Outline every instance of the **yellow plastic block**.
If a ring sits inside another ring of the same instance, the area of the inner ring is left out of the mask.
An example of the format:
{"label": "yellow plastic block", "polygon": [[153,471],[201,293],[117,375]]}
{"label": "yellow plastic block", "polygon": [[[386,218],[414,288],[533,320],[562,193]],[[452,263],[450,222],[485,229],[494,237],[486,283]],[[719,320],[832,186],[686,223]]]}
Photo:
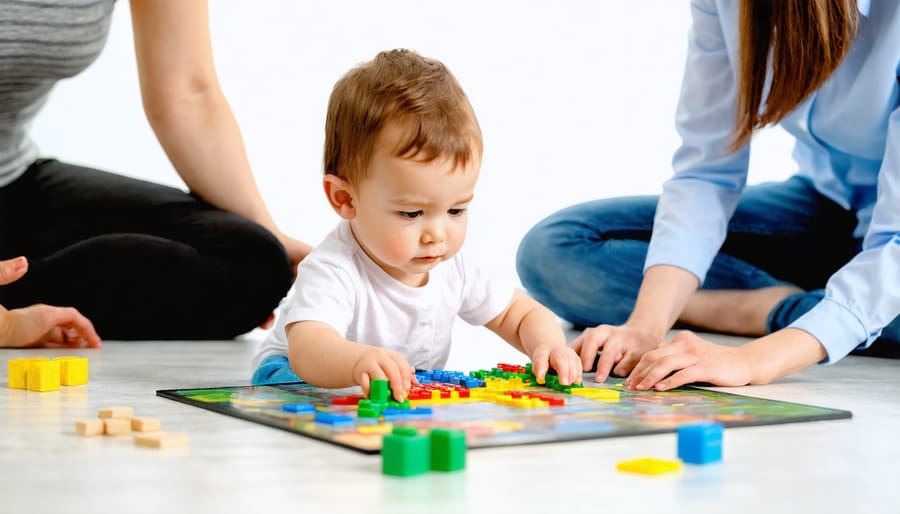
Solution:
{"label": "yellow plastic block", "polygon": [[665,460],[646,457],[633,460],[619,462],[616,468],[620,471],[650,475],[657,475],[665,473],[679,471],[682,466],[680,461]]}
{"label": "yellow plastic block", "polygon": [[620,399],[620,392],[614,389],[600,388],[585,387],[581,388],[572,389],[571,394],[573,395],[585,397],[600,401],[613,402],[618,402]]}
{"label": "yellow plastic block", "polygon": [[381,425],[363,425],[358,427],[358,432],[361,434],[387,434],[391,433],[393,429],[393,425],[390,423],[386,423]]}
{"label": "yellow plastic block", "polygon": [[90,436],[99,435],[104,433],[104,425],[103,420],[96,418],[91,419],[77,420],[75,423],[76,432],[80,435],[85,436]]}
{"label": "yellow plastic block", "polygon": [[72,356],[64,356],[53,359],[60,361],[60,366],[61,374],[60,381],[62,385],[71,386],[83,385],[88,383],[88,359],[84,357]]}
{"label": "yellow plastic block", "polygon": [[134,439],[135,445],[145,447],[160,449],[183,447],[188,446],[189,442],[189,438],[188,434],[180,433],[170,433],[156,432],[152,433],[135,435]]}
{"label": "yellow plastic block", "polygon": [[146,417],[133,417],[131,420],[131,430],[139,432],[158,432],[161,428],[161,423],[158,418]]}
{"label": "yellow plastic block", "polygon": [[27,389],[27,370],[30,359],[26,358],[17,358],[8,361],[8,387],[18,389]]}
{"label": "yellow plastic block", "polygon": [[98,414],[99,418],[122,418],[129,419],[133,417],[133,409],[130,407],[118,406],[116,407],[112,407],[102,408],[98,410]]}
{"label": "yellow plastic block", "polygon": [[48,360],[33,360],[28,363],[27,378],[27,384],[28,390],[32,391],[43,392],[59,390],[60,386],[60,366],[58,361]]}

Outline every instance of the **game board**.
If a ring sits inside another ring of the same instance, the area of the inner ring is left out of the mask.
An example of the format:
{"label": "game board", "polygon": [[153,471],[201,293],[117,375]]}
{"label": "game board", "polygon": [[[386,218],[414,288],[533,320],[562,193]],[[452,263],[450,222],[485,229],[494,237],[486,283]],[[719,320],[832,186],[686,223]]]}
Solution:
{"label": "game board", "polygon": [[[362,398],[359,387],[339,390],[316,388],[302,382],[259,386],[240,386],[156,391],[160,396],[198,407],[292,432],[367,453],[379,453],[382,435],[396,425],[409,425],[425,430],[436,427],[465,430],[468,448],[491,447],[673,432],[679,425],[701,421],[717,421],[728,427],[752,426],[849,418],[852,414],[846,411],[686,387],[667,392],[631,392],[621,387],[621,380],[612,379],[604,384],[586,384],[582,390],[560,391],[515,379],[487,378],[489,387],[479,387],[467,377],[463,385],[431,385],[425,395],[412,400],[412,411],[389,409],[377,418],[364,418],[354,403]],[[287,412],[286,405],[304,404],[317,412]],[[332,425],[324,416],[342,421]]]}

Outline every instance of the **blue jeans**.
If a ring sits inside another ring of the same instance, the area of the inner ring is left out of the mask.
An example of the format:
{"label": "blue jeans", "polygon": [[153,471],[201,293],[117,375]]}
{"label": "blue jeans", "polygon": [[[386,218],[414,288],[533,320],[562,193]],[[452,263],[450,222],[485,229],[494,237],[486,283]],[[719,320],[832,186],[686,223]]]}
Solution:
{"label": "blue jeans", "polygon": [[[728,225],[726,240],[715,258],[701,287],[705,289],[750,289],[792,284],[806,291],[784,299],[770,313],[767,325],[770,332],[785,327],[811,308],[823,297],[822,289],[830,276],[861,250],[861,239],[852,236],[857,222],[855,212],[845,210],[816,191],[806,178],[795,176],[783,182],[747,186]],[[532,296],[564,319],[578,325],[623,324],[633,309],[642,277],[658,196],[637,196],[592,201],[568,207],[550,216],[531,229],[521,242],[517,256],[517,270],[523,284]],[[900,321],[899,317],[883,330],[882,339],[900,343]]]}
{"label": "blue jeans", "polygon": [[254,372],[251,379],[251,386],[281,383],[303,382],[292,370],[287,357],[280,355],[273,355],[263,360],[263,361]]}

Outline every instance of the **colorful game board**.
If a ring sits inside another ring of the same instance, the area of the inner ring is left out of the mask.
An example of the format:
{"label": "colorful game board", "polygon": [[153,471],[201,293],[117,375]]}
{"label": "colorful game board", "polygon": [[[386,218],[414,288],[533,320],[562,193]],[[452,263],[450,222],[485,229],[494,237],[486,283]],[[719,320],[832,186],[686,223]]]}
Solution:
{"label": "colorful game board", "polygon": [[[611,380],[604,384],[587,384],[582,388],[568,389],[553,383],[539,387],[525,374],[511,373],[494,368],[495,370],[469,373],[434,371],[434,377],[452,375],[448,382],[436,382],[418,375],[424,384],[414,390],[407,405],[393,404],[372,418],[369,406],[358,406],[363,397],[359,388],[334,390],[316,388],[304,383],[156,391],[159,396],[227,415],[285,430],[367,453],[379,453],[381,437],[397,425],[414,426],[422,430],[438,427],[465,430],[468,448],[477,448],[673,432],[680,425],[704,420],[721,422],[726,428],[850,418],[852,413],[846,411],[686,387],[667,392],[630,392],[621,387],[620,380]],[[480,373],[482,378],[471,378]]]}

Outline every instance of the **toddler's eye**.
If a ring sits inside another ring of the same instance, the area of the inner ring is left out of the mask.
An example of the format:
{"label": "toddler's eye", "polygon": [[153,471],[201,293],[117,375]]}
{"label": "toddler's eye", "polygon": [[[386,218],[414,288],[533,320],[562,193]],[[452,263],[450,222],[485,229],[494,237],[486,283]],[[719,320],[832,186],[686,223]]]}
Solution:
{"label": "toddler's eye", "polygon": [[401,211],[400,210],[399,215],[405,218],[411,219],[415,219],[419,217],[424,213],[420,210],[421,211]]}
{"label": "toddler's eye", "polygon": [[460,216],[466,212],[466,209],[462,208],[456,208],[454,209],[450,209],[448,210],[448,214],[453,217]]}

